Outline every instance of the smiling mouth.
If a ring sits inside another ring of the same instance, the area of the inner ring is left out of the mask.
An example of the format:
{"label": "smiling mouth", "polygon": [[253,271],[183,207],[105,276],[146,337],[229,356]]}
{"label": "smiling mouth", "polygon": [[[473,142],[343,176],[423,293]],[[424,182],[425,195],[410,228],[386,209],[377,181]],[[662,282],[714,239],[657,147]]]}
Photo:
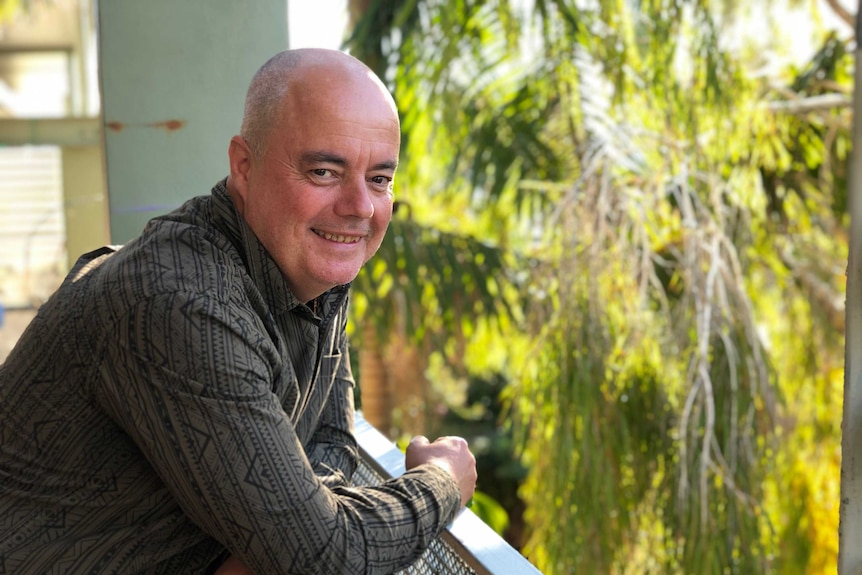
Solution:
{"label": "smiling mouth", "polygon": [[328,233],[317,230],[313,230],[315,234],[329,241],[345,244],[354,244],[359,242],[362,238],[360,236],[333,234]]}

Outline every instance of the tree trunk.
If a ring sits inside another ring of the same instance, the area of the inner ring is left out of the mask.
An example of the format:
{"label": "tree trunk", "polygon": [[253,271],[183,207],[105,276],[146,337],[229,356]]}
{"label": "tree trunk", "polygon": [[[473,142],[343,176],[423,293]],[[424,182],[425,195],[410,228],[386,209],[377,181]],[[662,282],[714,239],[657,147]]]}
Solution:
{"label": "tree trunk", "polygon": [[409,343],[408,338],[399,330],[390,339],[386,347],[385,359],[394,405],[394,424],[399,434],[417,435],[430,433],[427,425],[428,383],[425,377],[426,358],[417,348]]}
{"label": "tree trunk", "polygon": [[375,324],[367,317],[362,330],[362,338],[359,356],[359,382],[361,393],[361,405],[363,414],[366,420],[386,436],[392,437],[392,401],[386,367],[383,360],[380,343]]}
{"label": "tree trunk", "polygon": [[[384,57],[380,46],[377,45],[368,52],[352,53],[370,68],[382,79],[386,79],[386,67],[387,63]],[[348,38],[352,33],[358,24],[369,10],[371,5],[371,0],[348,0]]]}

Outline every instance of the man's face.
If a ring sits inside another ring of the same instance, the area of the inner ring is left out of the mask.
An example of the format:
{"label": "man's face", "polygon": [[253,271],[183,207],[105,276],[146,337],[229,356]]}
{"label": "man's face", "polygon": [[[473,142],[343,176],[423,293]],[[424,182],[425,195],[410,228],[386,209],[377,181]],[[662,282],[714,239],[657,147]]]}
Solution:
{"label": "man's face", "polygon": [[281,117],[274,118],[265,151],[259,159],[249,156],[246,183],[238,187],[243,202],[242,215],[276,262],[294,294],[302,301],[307,301],[335,286],[353,281],[362,266],[379,248],[392,215],[393,198],[392,185],[400,146],[400,131],[396,112],[377,86],[365,77],[358,80],[310,69],[308,82],[290,90]]}

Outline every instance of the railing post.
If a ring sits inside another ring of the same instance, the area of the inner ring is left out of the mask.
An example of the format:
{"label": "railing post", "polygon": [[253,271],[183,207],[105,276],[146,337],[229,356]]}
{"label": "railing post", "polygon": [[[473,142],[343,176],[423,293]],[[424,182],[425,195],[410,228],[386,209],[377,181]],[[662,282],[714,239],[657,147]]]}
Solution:
{"label": "railing post", "polygon": [[862,493],[862,369],[862,263],[862,184],[862,93],[862,50],[859,43],[862,38],[862,25],[860,21],[861,1],[857,7],[855,35],[856,39],[853,111],[853,146],[849,161],[849,181],[850,239],[846,289],[845,322],[845,369],[842,435],[842,461],[838,571],[839,575],[862,575]]}

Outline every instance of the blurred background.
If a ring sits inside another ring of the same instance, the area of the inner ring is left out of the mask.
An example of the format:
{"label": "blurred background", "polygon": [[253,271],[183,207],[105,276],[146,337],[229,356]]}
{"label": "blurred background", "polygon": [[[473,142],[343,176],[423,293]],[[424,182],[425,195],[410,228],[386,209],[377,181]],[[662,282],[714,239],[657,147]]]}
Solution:
{"label": "blurred background", "polygon": [[[56,289],[69,267],[83,253],[110,242],[108,202],[105,186],[99,77],[97,2],[93,0],[3,0],[0,4],[0,120],[17,120],[0,124],[0,311],[0,362],[5,357],[40,303]],[[289,2],[290,17],[285,19],[290,47],[340,47],[348,20],[346,0],[323,0],[316,2]]]}
{"label": "blurred background", "polygon": [[388,83],[400,107],[404,136],[396,189],[398,208],[383,247],[354,283],[351,334],[359,405],[368,420],[396,442],[416,433],[465,435],[476,453],[481,476],[474,510],[545,573],[836,573],[838,557],[845,293],[849,235],[848,172],[852,125],[855,4],[846,0],[649,0],[373,0],[185,3],[76,0],[0,0],[0,361],[79,255],[105,244],[129,241],[150,218],[202,193],[226,174],[227,139],[238,130],[244,91],[257,66],[277,49],[305,46],[341,48],[363,60]]}

